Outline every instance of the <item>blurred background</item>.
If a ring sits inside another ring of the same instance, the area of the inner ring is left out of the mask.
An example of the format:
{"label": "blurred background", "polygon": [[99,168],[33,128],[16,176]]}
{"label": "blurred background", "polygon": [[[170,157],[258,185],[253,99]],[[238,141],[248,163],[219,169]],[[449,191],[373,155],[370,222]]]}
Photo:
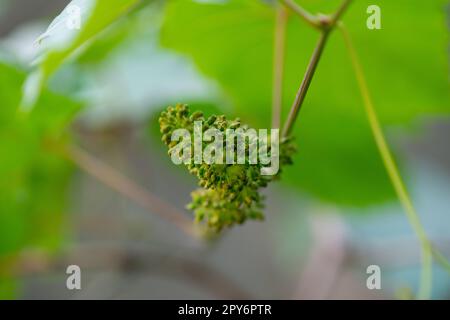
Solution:
{"label": "blurred background", "polygon": [[[353,299],[408,298],[417,290],[420,271],[420,246],[389,183],[366,121],[358,88],[340,34],[333,34],[294,130],[300,152],[291,167],[286,169],[282,180],[266,188],[265,222],[250,221],[226,231],[214,241],[206,242],[180,232],[179,224],[161,218],[159,211],[169,210],[190,221],[193,214],[184,208],[196,186],[196,179],[171,163],[159,134],[157,119],[163,109],[178,102],[188,103],[193,110],[237,116],[255,127],[270,127],[275,9],[272,1],[148,1],[96,37],[50,79],[42,108],[55,115],[66,109],[71,116],[70,125],[55,128],[73,148],[74,161],[43,155],[29,131],[9,125],[7,112],[0,112],[0,175],[0,298],[39,299],[187,299],[246,298],[269,299]],[[421,2],[399,1],[356,1],[344,18],[356,43],[381,120],[427,233],[443,254],[450,258],[450,105],[448,85],[448,3],[444,1]],[[35,41],[70,1],[62,0],[0,0],[0,108],[20,99],[24,79],[43,46]],[[318,35],[292,13],[287,22],[285,70],[283,93],[283,120],[287,115]],[[450,276],[437,263],[433,268],[433,299],[450,299]],[[82,269],[82,291],[66,290],[66,268],[73,263]],[[367,5],[378,2],[382,10],[382,30],[366,29]],[[379,264],[382,274],[382,290],[366,289],[366,267]],[[341,1],[307,0],[300,2],[313,12],[332,12]],[[138,200],[114,189],[118,183],[135,195],[142,191]]]}

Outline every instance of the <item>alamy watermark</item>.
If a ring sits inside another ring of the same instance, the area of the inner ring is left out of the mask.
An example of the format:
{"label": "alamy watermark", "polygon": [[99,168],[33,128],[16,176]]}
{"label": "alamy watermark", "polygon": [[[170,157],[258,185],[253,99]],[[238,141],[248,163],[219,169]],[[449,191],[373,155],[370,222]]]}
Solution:
{"label": "alamy watermark", "polygon": [[367,9],[367,14],[369,14],[369,17],[367,18],[366,25],[369,30],[377,30],[381,29],[381,8],[377,5],[369,5]]}
{"label": "alamy watermark", "polygon": [[370,290],[375,290],[373,289],[380,290],[381,288],[381,268],[377,265],[369,265],[366,270],[366,273],[369,275],[366,280],[366,287]]}
{"label": "alamy watermark", "polygon": [[66,268],[66,273],[68,276],[66,282],[66,286],[68,290],[81,290],[81,268],[77,265],[71,265]]}
{"label": "alamy watermark", "polygon": [[193,135],[187,129],[178,129],[173,132],[171,138],[171,142],[179,142],[170,151],[172,161],[176,164],[200,164],[204,163],[209,164],[245,164],[247,163],[252,165],[261,164],[261,175],[276,175],[279,170],[279,129],[271,129],[269,134],[269,129],[243,129],[243,128],[220,130],[216,128],[210,128],[203,132],[203,126],[202,121],[195,121],[194,126]]}

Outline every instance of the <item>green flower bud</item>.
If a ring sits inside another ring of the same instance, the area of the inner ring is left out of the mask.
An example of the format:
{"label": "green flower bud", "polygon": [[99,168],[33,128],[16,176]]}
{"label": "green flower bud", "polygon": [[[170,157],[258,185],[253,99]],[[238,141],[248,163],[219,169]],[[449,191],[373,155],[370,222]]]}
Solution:
{"label": "green flower bud", "polygon": [[[192,202],[186,207],[194,212],[196,221],[205,223],[212,230],[218,232],[224,228],[243,223],[248,219],[262,220],[264,216],[261,210],[264,206],[262,197],[259,192],[260,188],[266,187],[269,182],[278,178],[281,171],[281,167],[292,163],[292,157],[296,151],[292,138],[280,140],[280,171],[275,177],[261,176],[261,165],[249,164],[247,158],[245,164],[229,164],[225,165],[215,164],[194,164],[193,151],[191,161],[186,166],[190,173],[198,177],[200,189],[192,192]],[[194,121],[201,121],[204,132],[212,126],[224,132],[224,141],[226,141],[226,130],[240,128],[245,131],[250,129],[247,125],[241,123],[240,119],[228,120],[224,115],[212,116],[205,120],[202,112],[198,111],[190,114],[188,106],[179,104],[174,107],[168,107],[166,111],[162,111],[159,121],[162,140],[169,148],[173,148],[178,143],[171,141],[172,132],[176,129],[183,128],[187,130],[193,135]],[[249,151],[249,145],[258,141],[254,139],[249,142],[245,141],[245,149]],[[235,145],[235,151],[237,151],[237,145]],[[224,146],[223,155],[226,151]]]}

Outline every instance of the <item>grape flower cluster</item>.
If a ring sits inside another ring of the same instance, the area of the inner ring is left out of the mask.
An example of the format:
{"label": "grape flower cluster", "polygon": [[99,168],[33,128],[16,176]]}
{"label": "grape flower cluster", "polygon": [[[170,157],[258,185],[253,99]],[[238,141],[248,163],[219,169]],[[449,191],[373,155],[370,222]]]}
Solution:
{"label": "grape flower cluster", "polygon": [[[200,188],[192,192],[192,202],[186,207],[194,211],[196,222],[204,222],[211,231],[220,232],[223,228],[243,223],[248,219],[262,220],[264,217],[262,212],[264,196],[260,194],[260,189],[267,186],[269,182],[279,177],[281,170],[274,176],[261,175],[262,163],[251,164],[247,156],[244,164],[195,163],[192,151],[191,157],[186,165],[189,172],[198,178]],[[227,129],[240,129],[244,132],[250,129],[247,125],[242,124],[240,119],[228,120],[224,115],[204,117],[203,113],[199,111],[190,113],[188,106],[183,104],[179,104],[174,107],[169,107],[161,113],[159,121],[162,140],[169,148],[169,156],[178,142],[172,140],[172,133],[177,129],[186,129],[193,137],[194,133],[194,122],[200,121],[204,130],[215,128],[221,131],[226,139]],[[279,140],[279,161],[280,169],[285,165],[292,164],[292,157],[296,150],[293,140],[289,138]],[[252,141],[245,141],[245,149],[247,152]],[[224,147],[223,155],[227,154]],[[270,145],[267,150],[270,152]]]}

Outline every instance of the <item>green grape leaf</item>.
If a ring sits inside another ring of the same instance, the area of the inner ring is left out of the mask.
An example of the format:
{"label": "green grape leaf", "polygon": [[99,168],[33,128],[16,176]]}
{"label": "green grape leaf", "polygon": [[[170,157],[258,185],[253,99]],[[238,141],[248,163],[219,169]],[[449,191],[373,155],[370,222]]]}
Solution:
{"label": "green grape leaf", "polygon": [[[45,83],[65,61],[109,26],[125,14],[139,2],[139,0],[73,0],[51,24],[46,32],[37,39],[37,43],[43,46],[43,51],[42,56],[38,59],[37,68],[34,72],[30,74],[24,87],[24,93],[21,105],[22,109],[29,109],[33,107],[37,100]],[[79,24],[72,19],[78,19],[79,16]]]}
{"label": "green grape leaf", "polygon": [[57,248],[61,240],[66,201],[66,191],[71,172],[71,166],[60,157],[49,151],[48,146],[48,141],[65,141],[67,137],[62,128],[66,126],[80,108],[80,104],[69,99],[44,90],[36,103],[35,108],[26,114],[17,111],[21,96],[21,87],[25,79],[25,73],[0,61],[0,106],[0,174],[0,241],[0,270],[3,259],[12,258],[26,248],[38,248],[51,250]]}
{"label": "green grape leaf", "polygon": [[[299,151],[293,166],[287,169],[283,180],[324,200],[345,205],[365,205],[392,199],[394,195],[371,134],[348,55],[340,34],[336,30],[329,40],[294,130]],[[343,19],[350,30],[358,49],[377,110],[384,126],[410,125],[418,116],[449,113],[450,109],[446,62],[446,48],[445,1],[377,0],[382,12],[382,30],[370,30],[366,27],[367,7],[373,2],[366,0],[353,2]],[[199,68],[207,77],[217,81],[233,105],[235,114],[251,125],[258,127],[270,127],[275,9],[269,2],[237,0],[209,4],[183,0],[175,0],[168,3],[161,38],[164,46],[190,56]],[[283,94],[283,118],[285,118],[301,81],[319,34],[292,13],[288,24],[285,72]],[[332,13],[340,4],[340,0],[306,0],[301,2],[312,12]]]}

